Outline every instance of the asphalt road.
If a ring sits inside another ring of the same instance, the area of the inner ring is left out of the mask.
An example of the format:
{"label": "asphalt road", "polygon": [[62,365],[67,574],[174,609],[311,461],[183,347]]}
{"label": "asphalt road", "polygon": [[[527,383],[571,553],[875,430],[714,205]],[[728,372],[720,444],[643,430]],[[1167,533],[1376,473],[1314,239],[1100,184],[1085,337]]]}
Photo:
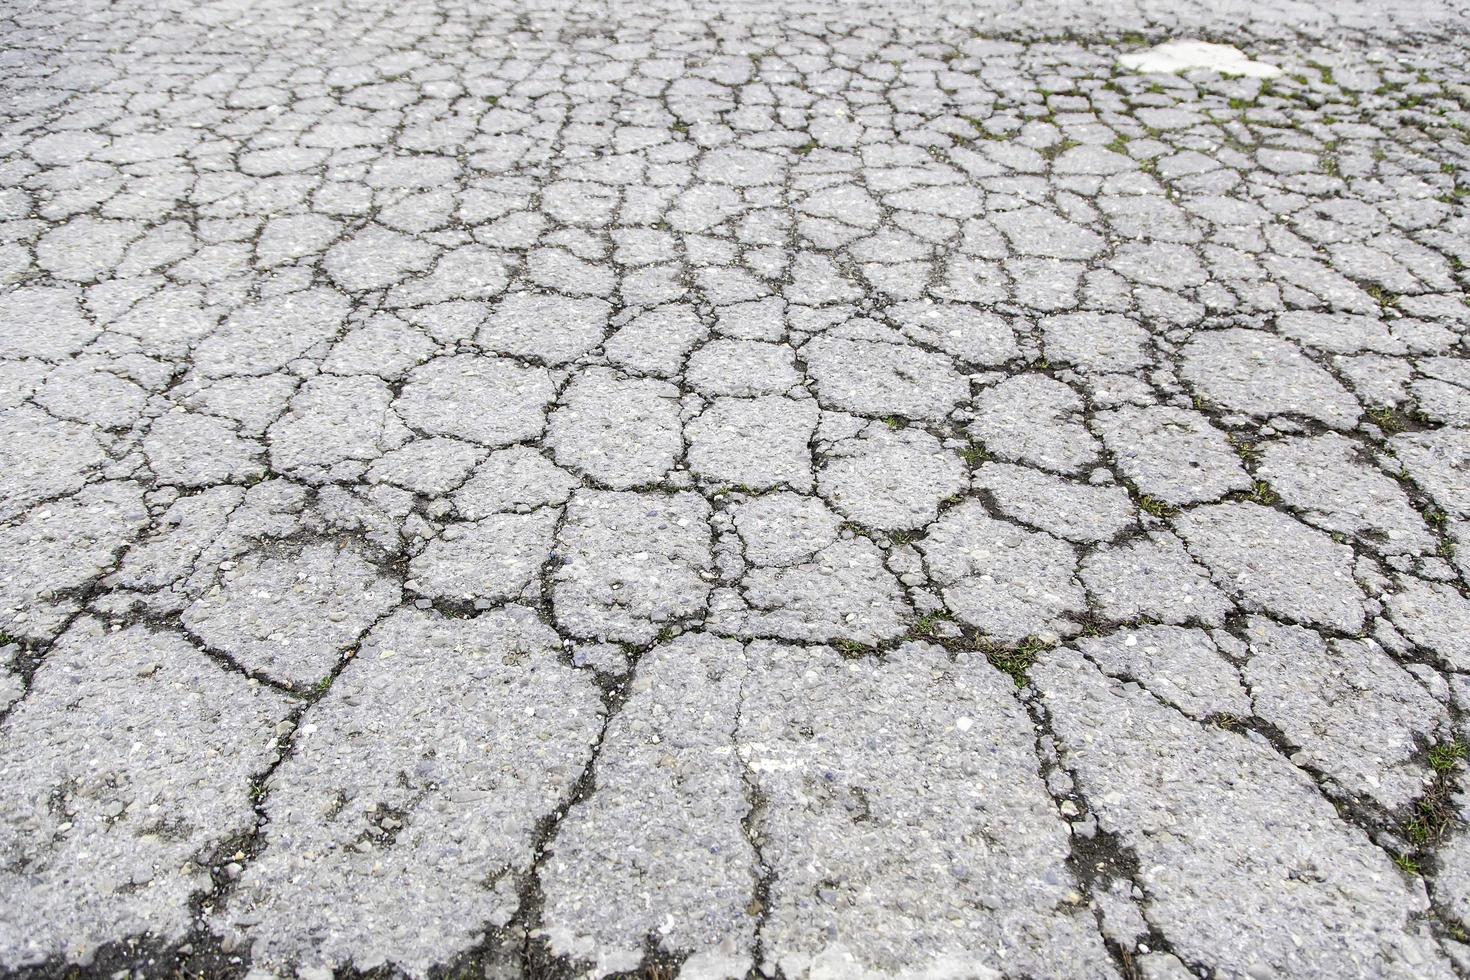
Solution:
{"label": "asphalt road", "polygon": [[[1463,3],[771,3],[85,2],[0,5],[0,976],[379,977],[920,978],[1453,978],[1470,972],[1470,782],[1470,363],[1470,45]],[[1183,38],[1231,44],[1162,67],[1155,45]]]}

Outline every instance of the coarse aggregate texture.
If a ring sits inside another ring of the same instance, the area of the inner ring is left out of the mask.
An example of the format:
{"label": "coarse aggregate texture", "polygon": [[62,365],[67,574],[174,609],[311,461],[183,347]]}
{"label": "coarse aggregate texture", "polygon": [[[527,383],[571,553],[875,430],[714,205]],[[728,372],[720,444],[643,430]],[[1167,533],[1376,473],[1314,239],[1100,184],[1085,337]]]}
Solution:
{"label": "coarse aggregate texture", "polygon": [[895,980],[1467,977],[1470,965],[1470,12],[1460,0],[978,0],[526,0],[0,1],[0,978],[565,978]]}

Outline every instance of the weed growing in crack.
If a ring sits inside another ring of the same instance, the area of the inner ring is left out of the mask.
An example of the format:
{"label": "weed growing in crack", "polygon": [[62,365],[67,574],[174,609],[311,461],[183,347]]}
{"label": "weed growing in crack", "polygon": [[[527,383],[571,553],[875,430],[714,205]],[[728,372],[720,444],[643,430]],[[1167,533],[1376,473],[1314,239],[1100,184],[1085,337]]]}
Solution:
{"label": "weed growing in crack", "polygon": [[1421,513],[1424,519],[1438,537],[1439,542],[1436,548],[1436,555],[1448,561],[1452,561],[1457,553],[1456,543],[1448,537],[1449,525],[1448,516],[1442,511],[1436,508],[1427,508]]}
{"label": "weed growing in crack", "polygon": [[972,443],[959,451],[960,456],[969,467],[973,468],[992,459],[990,453],[982,446]]}
{"label": "weed growing in crack", "polygon": [[912,636],[918,639],[937,639],[943,636],[942,628],[943,624],[952,622],[947,615],[939,613],[928,613],[919,618],[910,631]]}
{"label": "weed growing in crack", "polygon": [[1456,816],[1452,798],[1455,789],[1454,776],[1467,754],[1467,746],[1462,740],[1455,739],[1430,747],[1427,753],[1427,760],[1435,776],[1429,788],[1415,805],[1413,814],[1404,825],[1405,835],[1414,846],[1421,849],[1442,839]]}
{"label": "weed growing in crack", "polygon": [[1447,775],[1453,771],[1461,761],[1465,759],[1467,754],[1467,746],[1463,741],[1456,739],[1450,742],[1441,743],[1430,748],[1428,752],[1428,760],[1431,767],[1437,774]]}
{"label": "weed growing in crack", "polygon": [[1010,677],[1018,688],[1026,686],[1029,682],[1029,670],[1034,664],[1039,654],[1052,646],[1031,635],[1013,647],[989,646],[984,652],[992,665]]}

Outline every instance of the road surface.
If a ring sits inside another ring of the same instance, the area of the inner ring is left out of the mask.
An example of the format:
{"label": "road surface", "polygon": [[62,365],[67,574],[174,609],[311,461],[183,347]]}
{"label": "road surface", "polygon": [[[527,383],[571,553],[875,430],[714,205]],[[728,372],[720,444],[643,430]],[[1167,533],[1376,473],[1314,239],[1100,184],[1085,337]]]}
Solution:
{"label": "road surface", "polygon": [[[5,976],[823,978],[1451,978],[1470,970],[1470,840],[1464,759],[1470,731],[1470,308],[1470,19],[1461,3],[892,3],[875,0],[552,2],[61,0],[0,5],[0,965]],[[1234,70],[1153,71],[1154,46],[1175,39],[1232,45]]]}

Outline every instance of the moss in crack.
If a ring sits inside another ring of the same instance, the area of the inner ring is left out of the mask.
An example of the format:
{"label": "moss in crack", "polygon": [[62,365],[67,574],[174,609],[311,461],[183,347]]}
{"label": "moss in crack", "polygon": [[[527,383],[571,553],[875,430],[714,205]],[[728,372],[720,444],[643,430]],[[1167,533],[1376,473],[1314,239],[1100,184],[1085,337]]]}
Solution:
{"label": "moss in crack", "polygon": [[1041,155],[1048,160],[1054,160],[1068,150],[1080,145],[1078,141],[1070,139],[1064,139],[1056,143],[1051,145],[1040,150]]}
{"label": "moss in crack", "polygon": [[1386,312],[1393,309],[1397,306],[1399,299],[1398,295],[1390,292],[1377,284],[1369,284],[1363,288],[1377,302],[1381,309]]}
{"label": "moss in crack", "polygon": [[1142,495],[1139,499],[1139,508],[1145,513],[1160,519],[1166,519],[1174,516],[1178,509],[1149,495]]}
{"label": "moss in crack", "polygon": [[1253,481],[1251,489],[1245,493],[1246,499],[1263,506],[1271,506],[1281,499],[1265,480],[1257,479]]}
{"label": "moss in crack", "polygon": [[1386,437],[1404,432],[1420,430],[1432,425],[1432,419],[1417,406],[1410,405],[1402,408],[1398,407],[1377,406],[1369,408],[1366,413],[1372,423],[1380,429]]}
{"label": "moss in crack", "polygon": [[1426,507],[1421,512],[1422,517],[1434,533],[1438,541],[1435,554],[1448,561],[1453,560],[1457,552],[1455,541],[1449,536],[1450,526],[1448,515],[1442,510],[1432,507]]}
{"label": "moss in crack", "polygon": [[1260,460],[1261,453],[1256,443],[1235,434],[1228,434],[1227,439],[1231,447],[1247,466],[1252,466]]}
{"label": "moss in crack", "polygon": [[845,638],[836,640],[832,644],[833,648],[844,657],[856,658],[870,655],[877,652],[876,647],[854,640]]}
{"label": "moss in crack", "polygon": [[1395,409],[1384,406],[1369,407],[1366,412],[1373,424],[1386,435],[1392,435],[1404,430],[1400,424],[1400,419]]}

